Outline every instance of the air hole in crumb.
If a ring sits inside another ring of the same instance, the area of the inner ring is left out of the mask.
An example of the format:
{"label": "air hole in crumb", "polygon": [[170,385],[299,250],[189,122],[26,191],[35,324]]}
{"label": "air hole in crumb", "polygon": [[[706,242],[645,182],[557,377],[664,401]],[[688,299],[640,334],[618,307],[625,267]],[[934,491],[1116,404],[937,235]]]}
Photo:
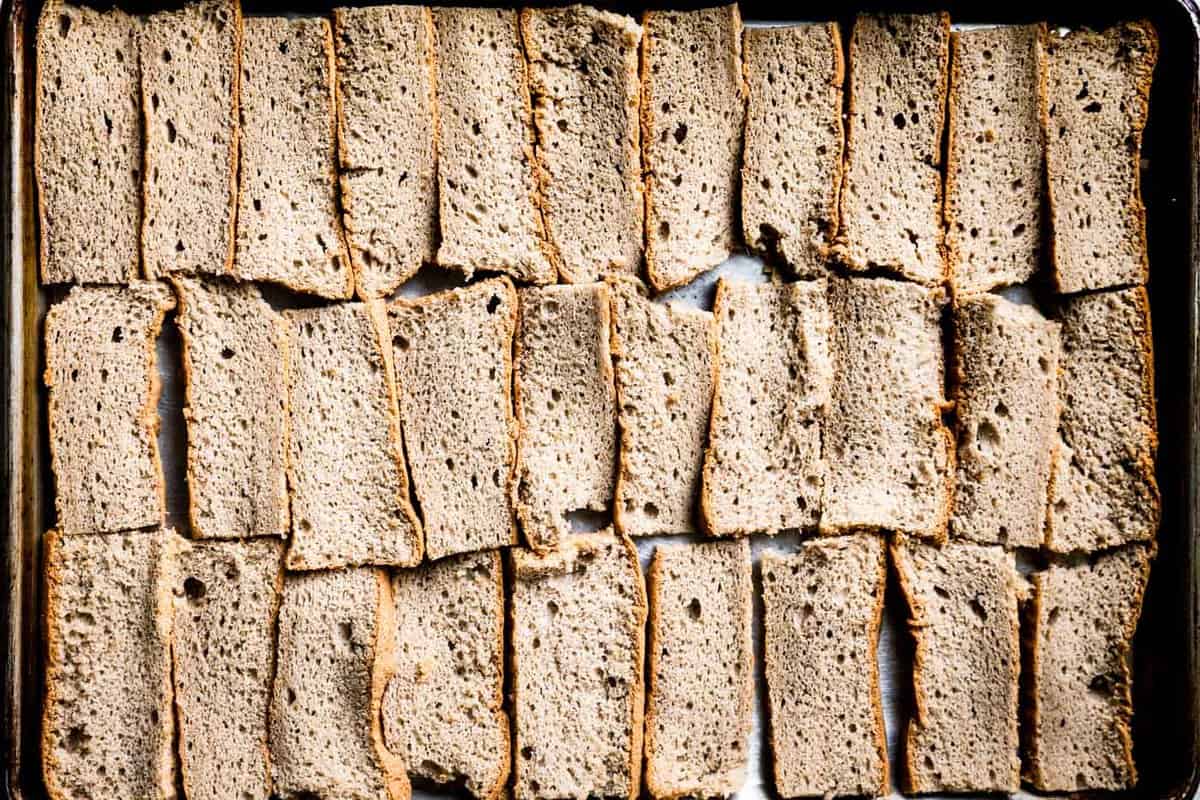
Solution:
{"label": "air hole in crumb", "polygon": [[228,347],[224,347],[221,352],[221,357],[227,360],[232,358],[235,354],[234,350]]}
{"label": "air hole in crumb", "polygon": [[496,295],[493,295],[488,302],[487,306],[487,310],[489,314],[494,314],[501,302],[500,298]]}
{"label": "air hole in crumb", "polygon": [[674,132],[674,138],[678,144],[682,144],[686,138],[688,130],[686,124],[680,123]]}
{"label": "air hole in crumb", "polygon": [[659,514],[659,508],[653,503],[646,503],[643,507],[643,513],[650,518],[657,518]]}
{"label": "air hole in crumb", "polygon": [[184,592],[189,602],[195,603],[203,599],[206,593],[206,587],[204,583],[195,577],[188,577],[184,583]]}
{"label": "air hole in crumb", "polygon": [[124,340],[125,336],[123,329],[121,327],[117,327],[113,329],[112,337],[112,341],[116,343],[122,342]]}
{"label": "air hole in crumb", "polygon": [[701,615],[701,604],[698,598],[692,598],[687,607],[687,610],[690,618],[697,621]]}
{"label": "air hole in crumb", "polygon": [[971,599],[970,606],[972,611],[982,622],[986,622],[988,618],[988,615],[986,610],[980,601],[978,597]]}
{"label": "air hole in crumb", "polygon": [[906,126],[907,122],[903,114],[896,114],[893,119],[893,122],[896,128],[903,130]]}

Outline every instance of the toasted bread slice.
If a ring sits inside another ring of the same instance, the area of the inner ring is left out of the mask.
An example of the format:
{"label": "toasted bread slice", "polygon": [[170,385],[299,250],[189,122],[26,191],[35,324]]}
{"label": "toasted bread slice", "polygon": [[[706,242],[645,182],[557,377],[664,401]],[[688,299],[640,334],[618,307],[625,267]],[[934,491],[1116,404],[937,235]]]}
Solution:
{"label": "toasted bread slice", "polygon": [[646,595],[636,549],[628,538],[607,532],[568,536],[556,551],[543,556],[521,549],[512,550],[511,622],[515,737],[515,776],[513,794],[516,800],[547,800],[566,797],[636,798],[639,792],[642,758],[644,624],[646,620]]}

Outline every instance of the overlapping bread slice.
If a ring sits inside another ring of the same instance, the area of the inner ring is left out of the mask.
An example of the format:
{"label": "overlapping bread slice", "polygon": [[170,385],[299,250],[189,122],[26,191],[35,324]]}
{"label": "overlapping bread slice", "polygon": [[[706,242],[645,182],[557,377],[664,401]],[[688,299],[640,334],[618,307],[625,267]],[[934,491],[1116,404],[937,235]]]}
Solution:
{"label": "overlapping bread slice", "polygon": [[570,528],[568,513],[584,509],[603,511],[608,507],[614,494],[616,458],[616,402],[610,347],[610,292],[604,283],[519,289],[520,310],[515,345],[514,397],[519,433],[514,503],[527,545],[538,551],[553,549]]}
{"label": "overlapping bread slice", "polygon": [[332,298],[349,298],[354,290],[354,276],[346,247],[338,205],[333,43],[329,19],[313,17],[254,17],[245,18],[240,93],[240,177],[234,273],[242,280],[275,282],[297,292]]}
{"label": "overlapping bread slice", "polygon": [[504,659],[504,592],[501,555],[496,551],[451,557],[394,573],[396,641],[395,670],[385,691],[382,708],[384,737],[387,748],[407,762],[410,775],[438,783],[464,782],[467,790],[479,800],[498,798],[505,789],[511,763],[508,717],[503,707]]}
{"label": "overlapping bread slice", "polygon": [[941,416],[946,408],[941,330],[942,290],[881,278],[830,278],[829,302],[833,320],[831,343],[834,376],[830,408],[823,431],[823,452],[827,469],[820,529],[824,534],[841,533],[858,529],[898,532],[938,541],[945,540],[954,478],[954,441]]}
{"label": "overlapping bread slice", "polygon": [[1125,22],[1101,32],[1078,30],[1064,36],[1050,35],[1043,41],[1046,80],[1042,121],[1046,147],[1046,164],[1053,277],[1059,291],[1066,293],[1145,283],[1148,277],[1145,216],[1140,187],[1141,141],[1148,114],[1150,87],[1159,49],[1157,33],[1147,21]]}
{"label": "overlapping bread slice", "polygon": [[1046,545],[1054,551],[1093,550],[1155,538],[1161,515],[1161,499],[1155,476],[1157,429],[1154,395],[1153,356],[1149,302],[1144,287],[1119,291],[1082,295],[1065,300],[1059,312],[1062,340],[1062,368],[1059,391],[1062,410],[1053,468]]}
{"label": "overlapping bread slice", "polygon": [[957,472],[950,526],[953,538],[1017,547],[1040,547],[1044,541],[1051,465],[1058,439],[1060,326],[1042,316],[1035,307],[1020,305],[991,293],[960,300],[954,310],[954,398],[958,429],[956,466]]}
{"label": "overlapping bread slice", "polygon": [[143,130],[139,88],[138,18],[118,8],[103,11],[58,0],[48,0],[42,5],[36,32],[34,171],[38,192],[40,275],[43,283],[127,283],[138,278],[142,185]]}
{"label": "overlapping bread slice", "polygon": [[187,423],[188,465],[191,535],[200,538],[238,538],[262,535],[283,536],[289,531],[289,511],[286,480],[288,437],[287,347],[288,326],[254,285],[185,277],[173,280],[180,305],[176,320],[182,339],[182,363],[187,382],[185,416]]}
{"label": "overlapping bread slice", "polygon": [[48,310],[45,323],[46,368],[43,379],[49,391],[48,408],[49,442],[56,489],[55,500],[59,530],[64,534],[115,532],[162,524],[165,506],[165,488],[157,445],[159,380],[155,345],[166,313],[175,307],[175,300],[167,285],[136,281],[128,287],[77,287]]}
{"label": "overlapping bread slice", "polygon": [[286,560],[289,569],[317,569],[366,564],[409,566],[420,562],[423,552],[421,527],[410,501],[386,312],[379,300],[287,311],[289,329],[287,378],[290,420],[288,473],[292,520],[292,539]]}
{"label": "overlapping bread slice", "polygon": [[416,4],[334,8],[333,21],[337,69],[337,114],[342,218],[358,296],[362,298],[387,296],[433,258],[436,238],[436,153],[437,121],[435,87],[436,46],[430,9]]}
{"label": "overlapping bread slice", "polygon": [[727,259],[737,240],[736,200],[745,108],[742,68],[742,24],[737,4],[688,11],[652,10],[644,12],[641,60],[641,98],[642,152],[646,181],[646,261],[649,280],[658,292],[685,283],[705,270]]}
{"label": "overlapping bread slice", "polygon": [[237,176],[238,100],[241,73],[242,14],[239,0],[191,0],[180,8],[152,13],[139,32],[141,59],[141,109],[145,119],[144,216],[141,222],[141,250],[146,277],[155,278],[172,273],[229,274],[234,259],[234,219]]}
{"label": "overlapping bread slice", "polygon": [[540,170],[535,158],[533,123],[528,76],[519,27],[519,12],[513,9],[445,7],[434,10],[438,48],[438,101],[440,121],[438,148],[438,170],[441,240],[437,257],[440,265],[461,269],[469,278],[475,270],[504,271],[516,280],[538,284],[553,283],[557,278],[557,253],[547,239],[541,205]]}
{"label": "overlapping bread slice", "polygon": [[512,550],[511,622],[515,743],[513,796],[518,800],[549,800],[566,797],[637,798],[642,764],[644,626],[646,619],[646,594],[636,549],[628,538],[606,531],[565,537],[557,550],[542,556],[521,548]]}
{"label": "overlapping bread slice", "polygon": [[1043,58],[1038,39],[1046,34],[1042,24],[957,31],[952,34],[945,205],[946,245],[950,278],[957,294],[985,292],[997,286],[1024,283],[1037,272],[1042,243],[1043,145],[1040,129],[1041,96],[1044,90]]}
{"label": "overlapping bread slice", "polygon": [[740,790],[745,780],[754,697],[752,625],[753,588],[749,541],[745,539],[661,547],[656,549],[648,575],[649,608],[649,680],[645,746],[647,791],[655,798],[704,797],[731,797]]}
{"label": "overlapping bread slice", "polygon": [[686,307],[656,303],[642,295],[636,282],[616,279],[609,284],[613,302],[612,344],[620,435],[618,473],[613,515],[618,532],[634,536],[691,532],[697,529],[695,514],[701,486],[704,451],[713,395],[715,327],[711,313]]}
{"label": "overlapping bread slice", "polygon": [[543,173],[543,206],[547,233],[552,248],[559,253],[559,272],[565,282],[592,282],[608,274],[639,272],[642,257],[644,205],[639,145],[638,62],[642,30],[630,18],[581,5],[522,9],[520,20],[529,73],[540,169]]}
{"label": "overlapping bread slice", "polygon": [[945,265],[941,249],[941,148],[943,119],[946,101],[950,27],[949,14],[922,14],[861,15],[856,19],[850,45],[850,94],[844,181],[840,198],[839,257],[850,269],[861,271],[879,269],[928,285],[938,285],[945,279]]}
{"label": "overlapping bread slice", "polygon": [[517,314],[517,293],[508,278],[497,278],[415,299],[402,298],[389,306],[388,315],[399,390],[399,405],[415,494],[423,515],[427,555],[430,559],[515,544],[516,534],[510,489],[514,468],[517,429],[512,409],[512,346]]}
{"label": "overlapping bread slice", "polygon": [[275,794],[281,798],[348,797],[376,800],[408,800],[411,791],[403,760],[384,746],[380,708],[391,671],[396,627],[391,585],[386,572],[379,569],[359,568],[288,574],[284,579],[277,638],[275,677],[271,690],[270,723],[271,774]]}
{"label": "overlapping bread slice", "polygon": [[170,530],[145,531],[69,537],[55,530],[48,533],[45,540],[46,691],[42,717],[41,760],[47,794],[55,800],[78,797],[112,800],[135,797],[162,800],[175,799],[174,710],[172,700],[170,645],[175,534]]}
{"label": "overlapping bread slice", "polygon": [[179,566],[173,577],[174,622],[172,640],[174,688],[179,730],[178,748],[185,795],[190,800],[216,800],[235,796],[247,800],[267,800],[271,795],[271,778],[268,754],[268,710],[274,661],[275,625],[283,579],[283,543],[276,539],[180,543]]}
{"label": "overlapping bread slice", "polygon": [[824,280],[782,284],[733,282],[720,279],[714,307],[717,330],[715,393],[704,466],[701,508],[706,530],[713,535],[773,533],[786,529],[817,527],[825,468],[821,453],[821,429],[828,407],[833,376],[830,355],[831,321]]}
{"label": "overlapping bread slice", "polygon": [[794,554],[764,553],[761,562],[764,610],[765,670],[775,791],[784,798],[850,795],[876,797],[888,794],[888,763],[876,655],[886,579],[885,541],[871,533],[830,539],[808,540]]}
{"label": "overlapping bread slice", "polygon": [[748,27],[744,34],[744,71],[748,98],[740,192],[743,237],[752,251],[781,257],[798,276],[809,277],[825,274],[828,251],[838,227],[838,198],[842,180],[844,63],[840,28],[836,22],[788,26]]}
{"label": "overlapping bread slice", "polygon": [[915,710],[907,726],[903,781],[907,793],[1015,793],[1020,787],[1018,724],[1018,677],[1020,670],[1020,641],[1018,607],[1018,580],[1013,555],[998,547],[954,543],[941,547],[903,539],[892,542],[891,553],[908,606],[908,626],[916,645],[913,672]]}
{"label": "overlapping bread slice", "polygon": [[1131,545],[1068,564],[1055,564],[1033,576],[1032,669],[1026,780],[1039,792],[1065,792],[1130,789],[1137,783],[1130,726],[1133,712],[1129,658],[1150,568],[1151,552],[1147,546]]}

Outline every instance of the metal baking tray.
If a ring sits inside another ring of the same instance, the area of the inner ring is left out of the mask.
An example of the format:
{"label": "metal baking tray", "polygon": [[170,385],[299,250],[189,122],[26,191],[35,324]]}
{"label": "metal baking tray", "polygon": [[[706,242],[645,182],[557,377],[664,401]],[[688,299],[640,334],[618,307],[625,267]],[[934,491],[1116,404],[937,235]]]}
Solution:
{"label": "metal baking tray", "polygon": [[[1197,515],[1196,490],[1200,460],[1200,369],[1197,360],[1199,206],[1197,201],[1200,10],[1194,0],[1151,0],[1114,9],[1099,3],[936,3],[854,2],[832,5],[846,41],[856,11],[949,11],[956,26],[1047,21],[1052,25],[1100,27],[1130,17],[1147,17],[1158,30],[1161,43],[1143,149],[1143,193],[1147,209],[1160,448],[1157,468],[1164,506],[1158,548],[1134,649],[1134,749],[1141,782],[1121,797],[1183,800],[1196,797],[1200,782],[1200,519]],[[45,419],[41,323],[47,306],[65,292],[38,286],[36,200],[32,175],[33,31],[42,0],[0,0],[3,35],[3,77],[0,191],[0,320],[5,327],[0,358],[0,437],[5,498],[0,539],[0,687],[0,791],[3,797],[45,799],[39,751],[39,724],[43,683],[41,535],[54,516]],[[878,655],[894,782],[904,723],[911,711],[911,644],[903,626],[908,611],[891,576]],[[177,333],[169,316],[159,346],[163,383],[160,445],[168,481],[168,521],[186,532],[186,489],[183,478],[184,433]],[[774,797],[760,710],[764,699],[760,659],[755,725],[748,748],[748,776],[738,800]],[[765,266],[754,258],[738,256],[667,298],[709,308],[717,274],[763,279]],[[822,6],[793,7],[749,0],[740,4],[747,25],[829,18]],[[335,4],[329,0],[245,0],[245,13],[325,13]],[[400,291],[419,295],[457,282],[453,276],[428,267]],[[763,549],[792,549],[796,536],[753,537],[755,560]],[[638,542],[644,563],[656,545],[689,537],[659,537]],[[413,791],[418,800],[454,795],[419,786]],[[602,6],[637,15],[643,5],[598,2]],[[269,291],[271,301],[284,306],[297,302],[284,291]],[[1018,557],[1024,568],[1037,567],[1036,553]],[[684,8],[699,4],[654,2],[654,6]],[[1042,286],[1018,295],[1045,297]],[[134,0],[132,8],[150,10],[145,0]],[[578,521],[584,528],[598,523],[592,518]]]}

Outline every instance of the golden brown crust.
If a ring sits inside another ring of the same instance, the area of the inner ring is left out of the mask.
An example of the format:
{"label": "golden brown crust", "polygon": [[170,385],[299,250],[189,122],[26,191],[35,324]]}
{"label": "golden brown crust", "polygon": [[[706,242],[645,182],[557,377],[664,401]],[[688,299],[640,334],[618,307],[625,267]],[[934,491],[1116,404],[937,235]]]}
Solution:
{"label": "golden brown crust", "polygon": [[395,616],[395,605],[391,583],[385,570],[373,569],[377,590],[376,631],[371,668],[371,693],[369,709],[370,737],[381,772],[381,777],[389,800],[409,800],[411,796],[411,786],[403,759],[391,753],[386,747],[382,729],[382,702],[384,693],[394,671],[394,655],[396,623]]}
{"label": "golden brown crust", "polygon": [[707,338],[710,355],[712,392],[711,396],[708,431],[703,457],[699,495],[699,523],[701,531],[709,536],[717,536],[713,519],[713,500],[710,483],[716,460],[715,448],[712,438],[712,430],[721,411],[721,394],[719,390],[721,377],[720,368],[720,344],[719,321],[727,299],[728,283],[725,277],[719,277],[717,284],[712,312],[713,318],[713,333]]}
{"label": "golden brown crust", "polygon": [[483,793],[479,800],[499,800],[506,790],[508,779],[512,771],[512,743],[508,714],[504,711],[505,633],[505,593],[503,571],[503,562],[499,551],[492,551],[487,554],[492,563],[492,573],[495,577],[495,596],[498,612],[495,619],[495,635],[493,640],[492,661],[498,677],[492,708],[495,713],[499,732],[498,751],[500,757],[495,781]]}
{"label": "golden brown crust", "polygon": [[395,375],[394,360],[386,308],[381,300],[366,300],[364,304],[366,313],[375,329],[377,343],[384,362],[384,374],[389,406],[388,435],[392,457],[396,465],[400,485],[396,501],[399,511],[408,519],[412,533],[411,542],[412,561],[398,566],[414,566],[422,561],[424,554],[424,528],[410,500],[410,483],[404,438],[402,432],[397,384]]}
{"label": "golden brown crust", "polygon": [[328,177],[335,197],[335,209],[334,218],[331,222],[338,239],[339,257],[343,262],[346,274],[345,287],[340,298],[349,299],[354,295],[355,285],[355,270],[351,260],[341,213],[340,184],[337,165],[340,151],[339,122],[339,112],[337,96],[337,72],[332,29],[332,25],[328,20],[322,19],[322,42],[326,63],[328,104],[327,123],[331,146],[331,151],[327,160]]}
{"label": "golden brown crust", "polygon": [[636,547],[630,538],[619,533],[617,537],[622,546],[636,580],[635,606],[634,610],[636,633],[634,637],[634,662],[636,666],[629,694],[631,709],[630,785],[628,796],[629,800],[635,800],[639,797],[643,747],[645,695],[645,674],[642,666],[645,662],[645,629],[648,613],[648,605],[645,584]]}
{"label": "golden brown crust", "polygon": [[68,800],[65,789],[58,780],[59,765],[55,757],[51,734],[53,727],[53,710],[59,703],[58,687],[63,678],[62,662],[65,649],[55,610],[60,604],[63,576],[62,553],[62,533],[56,529],[46,532],[44,543],[46,593],[43,613],[46,660],[45,669],[45,688],[40,745],[43,778],[47,792],[52,800]]}
{"label": "golden brown crust", "polygon": [[[875,731],[876,748],[880,761],[880,782],[875,796],[882,797],[889,793],[890,781],[885,722],[881,694],[878,660],[869,658],[872,688],[872,703],[875,714]],[[871,629],[871,642],[867,653],[877,653],[883,613],[887,575],[887,565],[886,542],[881,536],[876,549],[877,569],[875,596],[874,620]]]}

